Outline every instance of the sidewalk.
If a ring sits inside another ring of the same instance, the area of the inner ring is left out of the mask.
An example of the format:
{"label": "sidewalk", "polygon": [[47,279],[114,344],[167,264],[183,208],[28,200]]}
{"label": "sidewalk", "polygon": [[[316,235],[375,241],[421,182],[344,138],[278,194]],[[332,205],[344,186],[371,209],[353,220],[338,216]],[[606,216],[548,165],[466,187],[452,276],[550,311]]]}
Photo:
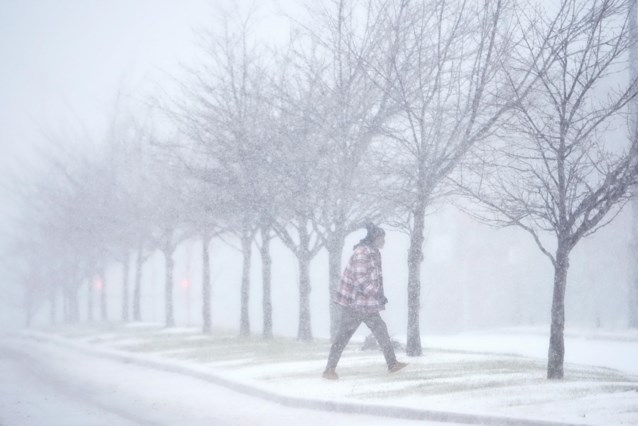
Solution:
{"label": "sidewalk", "polygon": [[638,377],[606,368],[566,365],[566,378],[562,381],[548,381],[545,377],[545,361],[520,356],[428,349],[423,357],[408,359],[399,352],[399,359],[406,359],[411,365],[395,375],[387,375],[382,355],[378,352],[362,351],[353,343],[346,349],[338,370],[342,379],[336,382],[321,380],[320,374],[324,366],[329,346],[327,341],[304,343],[282,338],[266,341],[256,338],[239,339],[234,332],[218,332],[212,336],[204,336],[194,329],[163,329],[157,326],[133,326],[91,327],[83,326],[24,332],[21,336],[54,342],[90,353],[193,376],[249,394],[290,406],[397,417],[474,424],[513,425],[547,425],[570,424],[593,425],[638,424]]}

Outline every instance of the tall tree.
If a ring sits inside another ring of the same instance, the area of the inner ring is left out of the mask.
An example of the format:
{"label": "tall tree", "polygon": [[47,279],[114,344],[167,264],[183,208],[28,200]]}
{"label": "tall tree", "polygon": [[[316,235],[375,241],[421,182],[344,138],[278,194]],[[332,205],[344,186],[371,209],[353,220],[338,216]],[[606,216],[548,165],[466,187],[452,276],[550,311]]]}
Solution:
{"label": "tall tree", "polygon": [[147,192],[152,208],[146,220],[151,224],[152,246],[157,248],[163,255],[165,260],[164,285],[165,327],[171,327],[175,325],[173,292],[175,283],[174,274],[175,261],[173,257],[178,245],[192,235],[192,231],[186,224],[187,213],[185,209],[189,195],[189,191],[181,165],[174,157],[171,152],[164,149],[165,145],[157,136],[156,148],[152,155],[154,160],[151,166],[150,178]]}
{"label": "tall tree", "polygon": [[128,144],[128,162],[126,185],[128,190],[131,207],[130,221],[133,237],[132,248],[136,251],[134,281],[132,299],[132,321],[141,321],[142,317],[141,305],[142,297],[142,276],[144,264],[149,258],[156,247],[152,246],[152,232],[151,225],[147,219],[154,208],[147,193],[147,189],[153,186],[150,179],[153,168],[152,163],[153,159],[151,155],[153,147],[151,145],[153,134],[152,124],[148,122],[140,123],[134,123],[134,133]]}
{"label": "tall tree", "polygon": [[298,266],[299,308],[297,339],[301,341],[311,341],[313,337],[311,324],[310,297],[311,288],[310,263],[322,247],[322,240],[319,233],[317,221],[319,214],[319,207],[321,180],[325,178],[325,165],[329,150],[328,146],[322,143],[323,139],[321,132],[322,122],[320,99],[319,69],[315,66],[303,67],[292,60],[311,62],[317,58],[299,55],[295,57],[293,51],[293,57],[287,57],[283,59],[278,79],[273,126],[279,136],[271,153],[273,158],[272,164],[276,165],[276,173],[272,181],[280,190],[279,205],[273,227],[277,235],[296,257]]}
{"label": "tall tree", "polygon": [[[636,97],[638,86],[635,81],[617,84],[611,77],[625,70],[625,56],[630,45],[627,16],[628,1],[606,0],[593,2],[563,1],[552,29],[548,31],[548,21],[537,21],[535,34],[544,36],[543,45],[555,47],[556,60],[546,69],[533,68],[539,81],[531,97],[519,97],[514,121],[501,141],[484,150],[473,175],[465,175],[466,181],[474,184],[468,193],[482,201],[493,221],[502,225],[517,225],[530,234],[541,251],[552,263],[554,275],[547,377],[553,379],[563,379],[565,310],[565,297],[571,252],[583,238],[594,233],[613,219],[627,201],[638,174],[638,150],[633,133],[626,141],[609,135],[608,129],[624,115],[631,100]],[[553,237],[548,242],[543,233],[549,233]]]}
{"label": "tall tree", "polygon": [[[369,146],[374,137],[379,135],[382,126],[397,108],[391,108],[389,92],[379,85],[371,76],[377,68],[387,68],[389,64],[385,49],[396,47],[385,42],[388,34],[386,23],[388,2],[330,0],[319,3],[309,11],[312,21],[303,31],[311,41],[311,52],[298,52],[307,59],[301,66],[308,68],[308,73],[317,75],[318,95],[313,101],[317,107],[319,131],[322,136],[320,143],[325,146],[325,157],[320,160],[326,177],[315,182],[323,196],[317,197],[320,204],[317,220],[323,244],[328,252],[330,301],[336,291],[341,275],[341,261],[344,242],[348,234],[360,227],[367,221],[380,219],[383,215],[376,200],[370,196],[372,186],[376,184],[363,168]],[[336,332],[338,309],[330,303],[330,330],[332,338]]]}
{"label": "tall tree", "polygon": [[184,134],[188,136],[193,155],[188,157],[188,169],[193,176],[206,182],[216,191],[223,192],[223,212],[220,216],[224,229],[236,236],[240,243],[243,262],[240,290],[240,335],[245,336],[250,333],[249,305],[252,246],[268,199],[263,189],[268,183],[263,174],[267,152],[266,123],[263,119],[265,100],[263,92],[268,79],[265,73],[261,46],[254,42],[250,28],[253,21],[253,16],[243,17],[222,12],[219,26],[204,35],[203,63],[191,69],[193,78],[183,85],[183,97],[177,101],[173,114]]}
{"label": "tall tree", "polygon": [[394,224],[409,235],[408,266],[408,321],[406,354],[416,357],[422,353],[420,334],[421,273],[426,211],[442,190],[442,184],[472,147],[486,138],[513,106],[508,98],[514,86],[520,93],[524,93],[531,77],[525,71],[507,77],[503,64],[509,64],[508,53],[513,44],[510,38],[510,10],[504,1],[476,2],[450,2],[439,0],[416,2],[404,0],[396,3],[388,23],[388,40],[395,48],[388,49],[390,67],[377,69],[376,77],[381,87],[387,87],[393,102],[400,106],[400,112],[386,128],[387,140],[377,144],[379,182],[384,184],[384,192],[399,208]]}
{"label": "tall tree", "polygon": [[[628,13],[629,17],[628,21],[631,43],[629,54],[630,64],[630,81],[634,81],[638,80],[638,2],[635,0],[630,1]],[[628,322],[630,327],[638,329],[638,263],[634,261],[632,273],[628,287]],[[638,198],[634,197],[631,203],[632,219],[632,239],[631,248],[634,259],[638,259]],[[633,99],[630,105],[630,114],[629,125],[630,137],[635,139],[638,138],[638,99]]]}

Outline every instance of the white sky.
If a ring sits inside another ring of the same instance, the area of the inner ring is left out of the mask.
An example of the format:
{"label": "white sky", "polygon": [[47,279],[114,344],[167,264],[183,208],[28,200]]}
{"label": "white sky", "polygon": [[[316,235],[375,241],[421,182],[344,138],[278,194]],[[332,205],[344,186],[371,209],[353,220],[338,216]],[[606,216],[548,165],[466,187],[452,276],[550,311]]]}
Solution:
{"label": "white sky", "polygon": [[[0,74],[0,148],[4,154],[0,160],[0,168],[9,165],[14,153],[22,154],[44,138],[36,131],[39,126],[46,132],[67,131],[82,122],[97,131],[112,108],[116,92],[120,89],[141,97],[179,73],[182,64],[190,64],[197,53],[196,30],[214,24],[221,7],[228,9],[237,4],[244,11],[254,3],[259,5],[260,15],[271,16],[279,9],[273,1],[225,0],[61,0],[57,1],[35,0],[0,0]],[[273,25],[272,19],[263,21],[261,30],[267,38],[282,31],[281,21]]]}
{"label": "white sky", "polygon": [[[202,28],[213,29],[223,10],[231,11],[237,8],[241,14],[256,5],[259,18],[258,31],[269,41],[281,38],[287,28],[280,12],[287,1],[213,0],[0,0],[0,161],[0,232],[4,232],[15,213],[11,193],[27,182],[15,182],[14,174],[27,175],[39,166],[40,147],[50,145],[50,139],[71,139],[74,143],[95,144],[103,141],[118,90],[130,97],[128,104],[144,102],[149,94],[166,89],[185,67],[195,60],[199,52],[198,39]],[[0,233],[0,254],[4,245],[4,236]],[[90,140],[81,139],[86,128]]]}
{"label": "white sky", "polygon": [[[179,62],[194,51],[192,28],[202,24],[211,10],[205,0],[189,0],[185,3],[166,0],[102,1],[98,0],[26,1],[0,0],[0,56],[2,64],[0,72],[0,179],[21,170],[32,159],[35,146],[47,144],[47,137],[77,137],[81,127],[86,126],[92,140],[82,143],[93,143],[101,139],[117,91],[134,92],[140,96],[164,75],[175,73]],[[4,218],[11,208],[0,188],[0,200],[4,201],[0,211],[0,218]]]}

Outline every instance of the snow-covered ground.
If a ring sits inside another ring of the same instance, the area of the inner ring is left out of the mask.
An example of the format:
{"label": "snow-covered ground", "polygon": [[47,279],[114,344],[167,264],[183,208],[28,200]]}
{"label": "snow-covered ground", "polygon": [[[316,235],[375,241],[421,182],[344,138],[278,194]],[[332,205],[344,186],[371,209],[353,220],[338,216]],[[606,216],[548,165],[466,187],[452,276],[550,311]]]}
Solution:
{"label": "snow-covered ground", "polygon": [[[146,360],[239,384],[279,398],[308,401],[331,401],[356,404],[386,411],[401,409],[424,413],[420,418],[449,419],[462,423],[461,418],[446,413],[469,414],[468,422],[481,420],[517,424],[525,420],[596,425],[638,424],[638,337],[631,333],[567,333],[565,380],[549,382],[545,377],[547,340],[539,330],[500,330],[486,333],[440,336],[423,336],[424,356],[408,359],[410,366],[396,375],[387,375],[381,353],[360,350],[356,341],[350,344],[337,368],[342,379],[336,382],[320,379],[329,344],[326,340],[309,344],[281,338],[266,343],[259,338],[239,339],[232,333],[218,333],[210,337],[201,336],[196,329],[176,329],[169,331],[151,325],[139,327],[83,328],[46,330],[48,336],[53,335],[67,347],[68,342],[76,349],[118,356],[122,354],[136,362]],[[149,371],[148,378],[139,378],[140,389],[161,387],[162,380]],[[113,367],[104,373],[113,378],[118,367]],[[213,386],[203,380],[198,386]],[[399,359],[407,359],[399,351]],[[195,406],[204,401],[195,399]]]}
{"label": "snow-covered ground", "polygon": [[[611,368],[638,375],[638,330],[616,331],[604,331],[574,330],[565,334],[566,350],[565,359],[567,363]],[[479,333],[449,335],[424,336],[423,341],[425,345],[437,348],[477,351],[506,354],[514,354],[529,357],[543,359],[547,358],[549,340],[546,334],[542,330],[535,328],[527,329],[508,329]]]}
{"label": "snow-covered ground", "polygon": [[[366,415],[348,414],[293,408],[240,393],[188,376],[93,356],[49,343],[9,339],[0,342],[0,426],[125,426],[143,425],[208,426],[300,426],[354,426],[358,425],[375,426],[388,425],[388,418]],[[403,426],[415,425],[413,421],[392,419],[392,425]],[[428,426],[443,426],[441,422],[418,423]]]}

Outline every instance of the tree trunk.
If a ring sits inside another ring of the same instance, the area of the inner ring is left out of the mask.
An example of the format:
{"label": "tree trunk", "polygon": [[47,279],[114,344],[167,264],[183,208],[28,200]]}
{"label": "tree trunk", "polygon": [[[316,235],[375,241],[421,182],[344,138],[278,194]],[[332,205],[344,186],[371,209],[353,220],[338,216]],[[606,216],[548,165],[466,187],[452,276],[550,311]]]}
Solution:
{"label": "tree trunk", "polygon": [[311,287],[309,272],[310,259],[307,253],[303,252],[299,259],[299,298],[299,315],[298,340],[306,342],[312,341],[311,321],[310,312],[310,306],[309,299]]}
{"label": "tree trunk", "polygon": [[566,281],[569,264],[569,254],[563,243],[559,241],[556,258],[553,296],[551,312],[551,324],[548,360],[547,379],[561,379],[565,376],[563,370],[565,347],[564,348],[565,301]]}
{"label": "tree trunk", "polygon": [[106,294],[107,288],[106,284],[106,280],[105,278],[101,280],[100,295],[100,304],[101,320],[104,321],[108,321],[107,300]]}
{"label": "tree trunk", "polygon": [[631,274],[627,286],[628,327],[635,329],[638,329],[638,262],[636,261],[638,258],[638,200],[635,199],[631,201],[632,219],[632,239],[630,245],[631,252],[633,261],[631,265]]}
{"label": "tree trunk", "polygon": [[167,247],[164,252],[165,260],[165,327],[169,328],[175,326],[173,307],[173,279],[174,261],[172,257],[173,250]]}
{"label": "tree trunk", "polygon": [[241,303],[240,326],[240,335],[245,337],[250,335],[249,305],[250,281],[250,272],[252,249],[252,237],[245,232],[241,239],[243,259],[242,273],[241,290]]}
{"label": "tree trunk", "polygon": [[23,301],[24,305],[25,321],[25,325],[28,329],[30,327],[34,314],[34,292],[30,285],[24,288],[24,297]]}
{"label": "tree trunk", "polygon": [[422,355],[422,349],[420,335],[420,296],[421,290],[420,273],[420,269],[423,259],[424,225],[425,210],[424,203],[421,203],[413,213],[414,217],[414,226],[411,231],[410,240],[410,244],[408,252],[408,321],[406,351],[406,355],[411,356],[418,356]]}
{"label": "tree trunk", "polygon": [[208,235],[205,232],[202,237],[202,321],[203,319],[202,328],[202,332],[205,334],[211,334],[212,330],[211,307],[211,289],[210,266],[209,243],[210,243]]}
{"label": "tree trunk", "polygon": [[52,325],[56,324],[57,314],[57,304],[55,288],[52,288],[49,292],[49,296],[50,310],[49,312],[50,322]]}
{"label": "tree trunk", "polygon": [[67,315],[67,322],[71,323],[75,323],[79,322],[79,301],[78,292],[79,288],[73,284],[71,288],[66,291]]}
{"label": "tree trunk", "polygon": [[345,242],[345,238],[343,234],[334,232],[329,238],[327,247],[329,268],[329,292],[330,326],[330,333],[331,341],[334,341],[339,325],[341,312],[333,301],[335,293],[337,292],[341,277],[342,268],[341,259]]}
{"label": "tree trunk", "polygon": [[130,261],[130,257],[127,252],[124,259],[123,264],[122,289],[122,307],[121,318],[123,322],[129,322],[129,281],[128,277],[129,275]]}
{"label": "tree trunk", "polygon": [[90,280],[88,281],[87,296],[87,320],[91,323],[94,319],[93,301],[94,297],[94,282]]}
{"label": "tree trunk", "polygon": [[140,247],[136,258],[134,290],[133,293],[133,305],[132,309],[133,317],[133,321],[141,321],[141,289],[142,271],[144,260],[143,248]]}
{"label": "tree trunk", "polygon": [[270,245],[271,237],[270,228],[266,226],[261,228],[262,242],[260,250],[262,265],[262,278],[263,294],[262,298],[263,320],[263,339],[270,339],[273,337],[272,304],[271,288],[272,262],[270,251]]}
{"label": "tree trunk", "polygon": [[71,323],[70,304],[70,291],[67,287],[63,287],[61,292],[62,306],[62,314],[63,322],[67,323]]}
{"label": "tree trunk", "polygon": [[[629,282],[628,297],[628,326],[634,329],[638,329],[638,271],[634,273],[634,278]],[[638,255],[638,249],[633,253],[635,253],[634,259],[636,259]]]}
{"label": "tree trunk", "polygon": [[70,322],[69,321],[69,317],[68,298],[68,289],[67,289],[63,287],[61,290],[62,312],[62,321],[66,323]]}
{"label": "tree trunk", "polygon": [[[631,202],[632,218],[632,237],[631,249],[634,261],[632,263],[633,273],[628,285],[628,324],[630,328],[638,329],[638,262],[635,261],[638,259],[638,200],[634,198]],[[631,44],[629,51],[630,81],[636,81],[638,77],[638,19],[637,15],[638,11],[638,1],[632,0],[629,6],[629,29]],[[634,98],[630,104],[629,130],[630,134],[634,139],[638,138],[638,99]]]}

